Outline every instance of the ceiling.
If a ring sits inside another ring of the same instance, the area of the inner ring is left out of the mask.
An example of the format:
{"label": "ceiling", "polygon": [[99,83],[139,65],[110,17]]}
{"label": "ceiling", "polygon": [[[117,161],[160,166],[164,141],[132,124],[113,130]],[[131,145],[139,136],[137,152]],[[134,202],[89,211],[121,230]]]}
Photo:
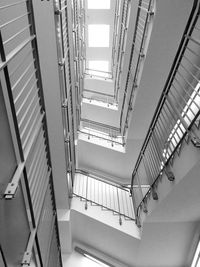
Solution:
{"label": "ceiling", "polygon": [[[156,12],[151,39],[149,45],[143,71],[142,77],[137,96],[131,122],[128,133],[128,139],[125,154],[82,141],[78,141],[78,162],[79,168],[91,169],[109,176],[115,177],[123,182],[131,181],[131,174],[133,169],[149,126],[162,91],[179,44],[189,16],[193,2],[193,0],[157,0]],[[105,122],[107,124],[116,126],[120,122],[116,112],[86,104],[83,108],[84,115],[88,118],[96,119],[100,122]],[[131,42],[128,36],[128,47],[125,56],[125,64],[123,69],[126,70],[127,67]],[[125,70],[121,77],[125,83],[126,71]],[[128,31],[133,33],[132,23]]]}

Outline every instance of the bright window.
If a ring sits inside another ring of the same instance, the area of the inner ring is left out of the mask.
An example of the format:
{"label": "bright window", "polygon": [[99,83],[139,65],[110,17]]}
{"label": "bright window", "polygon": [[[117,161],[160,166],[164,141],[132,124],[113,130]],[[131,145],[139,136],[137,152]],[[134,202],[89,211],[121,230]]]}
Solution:
{"label": "bright window", "polygon": [[99,24],[91,24],[93,25],[88,25],[88,46],[91,47],[109,47],[109,32],[110,28],[109,25]]}
{"label": "bright window", "polygon": [[110,9],[110,0],[88,0],[88,9]]}

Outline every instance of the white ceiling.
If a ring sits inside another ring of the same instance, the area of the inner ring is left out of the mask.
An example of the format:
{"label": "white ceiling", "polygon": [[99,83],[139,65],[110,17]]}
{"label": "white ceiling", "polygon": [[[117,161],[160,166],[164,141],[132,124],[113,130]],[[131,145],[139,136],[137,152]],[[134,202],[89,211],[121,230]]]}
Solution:
{"label": "white ceiling", "polygon": [[[156,14],[152,34],[140,84],[137,96],[128,136],[127,149],[126,155],[114,151],[91,144],[80,141],[78,144],[78,157],[79,167],[87,168],[102,172],[108,175],[114,176],[126,181],[131,179],[131,174],[138,156],[142,143],[145,137],[159,99],[179,44],[191,10],[193,0],[158,0]],[[84,112],[88,117],[91,115],[93,119],[96,118],[101,122],[106,121],[107,124],[116,125],[117,121],[120,117],[114,119],[109,110],[100,108],[91,108],[91,104],[84,107]],[[128,62],[128,55],[126,54],[125,62]],[[123,74],[124,80],[125,81],[126,74]],[[131,23],[130,29],[134,30]],[[123,69],[127,69],[125,65]],[[85,109],[88,108],[88,113]]]}
{"label": "white ceiling", "polygon": [[[89,252],[91,247],[95,255],[101,257],[104,259],[108,258],[115,259],[117,267],[121,266],[122,262],[125,266],[140,267],[183,267],[189,266],[189,262],[191,262],[191,256],[194,251],[195,246],[199,232],[199,222],[158,222],[154,221],[153,223],[148,222],[144,224],[142,236],[141,240],[137,239],[101,222],[101,218],[105,211],[99,212],[99,220],[93,218],[84,214],[80,211],[78,212],[72,209],[71,214],[72,229],[73,243],[83,245]],[[83,207],[84,205],[80,202]]]}

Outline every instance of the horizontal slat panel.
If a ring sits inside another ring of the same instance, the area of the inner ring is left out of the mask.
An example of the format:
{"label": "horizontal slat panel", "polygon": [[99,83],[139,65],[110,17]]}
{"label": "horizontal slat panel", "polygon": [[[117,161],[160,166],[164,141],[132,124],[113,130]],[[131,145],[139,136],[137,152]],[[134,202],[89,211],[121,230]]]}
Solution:
{"label": "horizontal slat panel", "polygon": [[36,218],[36,220],[38,220],[39,212],[40,214],[41,205],[44,193],[46,190],[47,184],[49,180],[49,169],[47,159],[46,148],[43,129],[41,129],[36,141],[34,147],[31,151],[26,164],[29,184],[33,207]]}
{"label": "horizontal slat panel", "polygon": [[40,217],[38,228],[38,237],[41,253],[42,259],[44,266],[47,266],[49,256],[51,240],[54,228],[55,219],[53,207],[52,196],[50,185],[49,185],[46,192],[45,198]]}

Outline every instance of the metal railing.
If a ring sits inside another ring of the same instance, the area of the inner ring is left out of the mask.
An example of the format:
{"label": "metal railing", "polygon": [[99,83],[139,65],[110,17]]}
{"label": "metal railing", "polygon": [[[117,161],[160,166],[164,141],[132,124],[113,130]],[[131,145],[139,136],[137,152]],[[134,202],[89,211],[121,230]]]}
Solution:
{"label": "metal railing", "polygon": [[121,186],[111,182],[106,181],[98,177],[81,170],[76,170],[76,174],[75,181],[73,189],[73,195],[79,197],[85,201],[85,209],[88,209],[88,204],[100,206],[106,210],[112,211],[114,214],[119,216],[119,220],[120,226],[122,223],[122,218],[129,220],[135,220],[134,209],[131,196],[129,190]]}
{"label": "metal railing", "polygon": [[[73,90],[72,72],[73,66],[71,52],[70,54],[71,49],[70,36],[69,17],[69,13],[70,5],[66,1],[60,0],[55,0],[55,20],[57,35],[58,64],[59,68],[60,88],[62,115],[63,129],[65,148],[65,154],[66,166],[71,178],[71,183],[73,183],[74,169],[71,169],[70,166],[71,162],[75,162],[75,150],[74,146],[75,134],[75,128],[74,117],[78,118],[78,114],[74,114],[73,107],[73,103],[72,88]],[[69,193],[71,194],[72,189],[69,189]]]}
{"label": "metal railing", "polygon": [[104,140],[111,144],[112,146],[117,145],[124,146],[124,140],[123,135],[122,137],[118,128],[103,124],[93,121],[85,119],[82,118],[80,127],[79,132],[80,133],[87,135],[89,139],[93,137],[95,138]]}
{"label": "metal railing", "polygon": [[[200,41],[199,37],[200,29],[200,0],[195,0],[189,19],[176,55],[155,113],[134,169],[132,175],[132,183],[131,188],[134,205],[137,210],[136,215],[138,227],[140,224],[140,215],[141,211],[147,212],[147,200],[151,194],[155,200],[158,199],[156,188],[159,178],[165,173],[169,181],[173,181],[175,177],[171,169],[169,164],[174,157],[175,153],[179,153],[184,140],[188,143],[188,137],[196,147],[200,147],[200,140],[192,127],[200,114],[200,57],[199,53],[200,49]],[[141,189],[144,184],[149,185],[149,189],[145,192]]]}
{"label": "metal railing", "polygon": [[[120,119],[120,134],[123,138],[125,143],[127,135],[127,130],[129,126],[130,120],[131,111],[133,110],[133,105],[136,91],[139,86],[140,81],[145,59],[146,54],[150,38],[153,25],[153,21],[155,6],[155,0],[139,0],[136,22],[133,38],[127,76],[121,108]],[[118,103],[118,91],[120,86],[120,82],[126,44],[127,30],[129,20],[130,4],[130,0],[125,0],[123,3],[122,9],[120,34],[119,35],[119,43],[117,55],[117,63],[115,79],[114,93],[113,98],[113,102]],[[108,95],[102,95],[101,101],[107,104],[108,100]],[[98,101],[98,92],[94,92],[93,99]],[[84,92],[88,90],[84,90],[82,95],[86,94]],[[108,102],[112,102],[110,98]]]}
{"label": "metal railing", "polygon": [[75,79],[75,83],[76,105],[77,120],[76,118],[77,125],[77,129],[78,128],[80,123],[81,105],[83,91],[84,85],[84,75],[86,67],[86,53],[85,32],[85,1],[83,0],[73,0],[72,3],[72,8],[73,30],[73,35],[74,57],[74,63]]}
{"label": "metal railing", "polygon": [[121,0],[116,0],[115,10],[114,23],[113,39],[112,46],[112,69],[114,72],[115,63],[116,59],[116,55],[117,49],[116,51],[118,37],[119,33],[120,14],[121,4]]}
{"label": "metal railing", "polygon": [[84,76],[85,74],[85,76],[89,76],[91,78],[99,78],[105,80],[109,80],[113,79],[112,72],[99,70],[87,68],[85,68]]}
{"label": "metal railing", "polygon": [[86,89],[84,89],[83,94],[83,96],[82,97],[92,101],[94,101],[103,102],[101,103],[108,106],[106,107],[112,106],[110,107],[115,106],[117,109],[118,105],[117,102],[114,100],[113,95],[108,94]]}
{"label": "metal railing", "polygon": [[132,45],[127,76],[121,112],[120,117],[120,126],[122,135],[126,136],[127,131],[130,121],[130,116],[133,109],[133,105],[136,91],[139,86],[140,81],[143,69],[145,59],[151,34],[153,24],[153,20],[155,8],[155,0],[140,0],[138,6],[137,16]]}
{"label": "metal railing", "polygon": [[130,10],[131,4],[130,0],[124,0],[123,2],[121,14],[121,21],[119,21],[119,14],[118,16],[118,20],[116,20],[116,23],[121,25],[117,25],[118,31],[117,33],[114,32],[118,37],[119,38],[116,42],[118,41],[117,52],[116,52],[113,65],[114,65],[113,69],[115,72],[114,76],[115,80],[114,91],[114,99],[117,100],[118,100],[118,95],[121,83],[121,77],[124,61],[124,57],[126,45],[127,37],[127,33],[129,21]]}

